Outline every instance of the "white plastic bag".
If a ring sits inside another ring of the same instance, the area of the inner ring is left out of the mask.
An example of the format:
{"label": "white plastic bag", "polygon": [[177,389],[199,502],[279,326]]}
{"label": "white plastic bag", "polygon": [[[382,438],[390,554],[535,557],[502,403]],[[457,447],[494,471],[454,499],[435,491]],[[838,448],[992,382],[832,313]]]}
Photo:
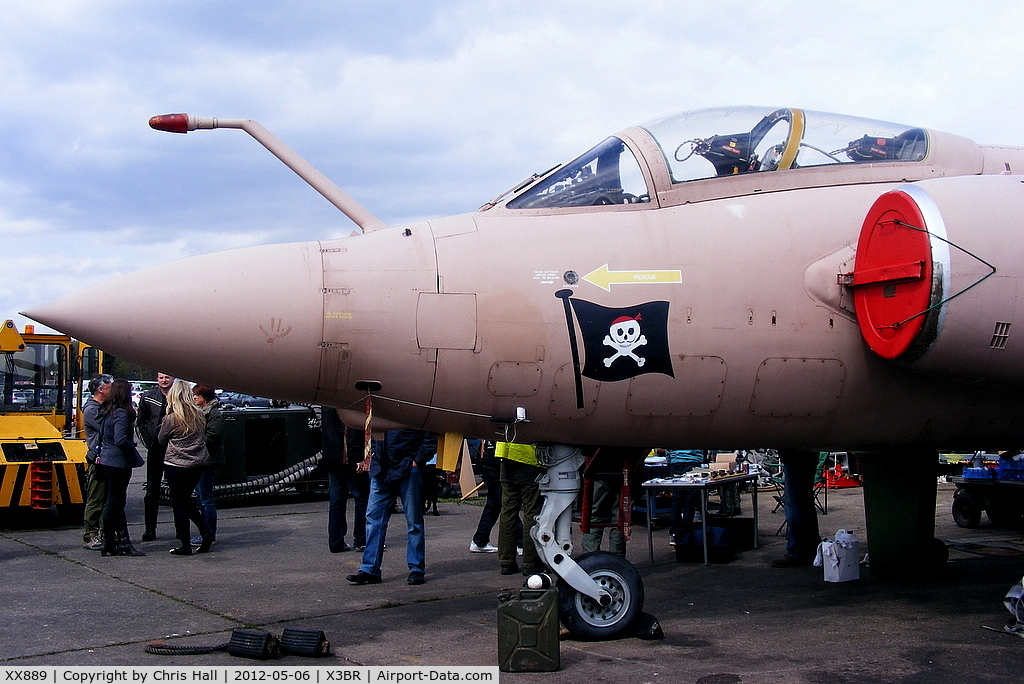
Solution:
{"label": "white plastic bag", "polygon": [[859,553],[859,544],[853,531],[840,529],[836,532],[834,540],[824,540],[819,544],[813,566],[824,568],[824,578],[826,582],[843,582],[860,579],[860,573],[858,557]]}

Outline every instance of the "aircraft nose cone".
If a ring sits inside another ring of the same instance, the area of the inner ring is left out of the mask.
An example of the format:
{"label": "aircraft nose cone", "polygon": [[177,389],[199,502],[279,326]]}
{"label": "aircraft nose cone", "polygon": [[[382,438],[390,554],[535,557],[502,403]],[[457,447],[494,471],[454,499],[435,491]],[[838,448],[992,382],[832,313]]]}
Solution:
{"label": "aircraft nose cone", "polygon": [[295,387],[316,388],[323,318],[323,271],[318,242],[309,242],[244,248],[187,258],[120,276],[26,311],[24,315],[128,361],[194,381],[297,401],[314,399],[295,395]]}

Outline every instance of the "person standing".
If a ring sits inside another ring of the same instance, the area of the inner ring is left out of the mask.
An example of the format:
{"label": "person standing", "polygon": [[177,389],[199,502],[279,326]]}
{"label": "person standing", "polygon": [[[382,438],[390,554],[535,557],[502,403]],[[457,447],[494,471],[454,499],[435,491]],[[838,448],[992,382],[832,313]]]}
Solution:
{"label": "person standing", "polygon": [[819,452],[797,450],[779,450],[779,456],[783,467],[785,484],[784,497],[784,509],[787,526],[787,543],[785,555],[772,561],[772,567],[779,568],[806,567],[813,564],[820,538],[816,508],[814,500],[814,484],[818,474],[817,470],[820,459]]}
{"label": "person standing", "polygon": [[496,455],[500,461],[500,478],[502,494],[501,509],[499,516],[498,553],[501,575],[517,574],[520,570],[517,560],[517,529],[522,526],[523,574],[531,574],[542,571],[543,566],[536,548],[531,532],[540,513],[543,501],[539,492],[538,479],[544,472],[538,463],[533,445],[499,442],[496,446]]}
{"label": "person standing", "polygon": [[407,525],[407,550],[406,555],[409,572],[407,581],[411,586],[425,583],[425,547],[423,513],[422,481],[419,470],[437,451],[437,434],[415,429],[387,430],[380,450],[369,463],[365,460],[356,467],[360,471],[370,470],[370,489],[366,520],[366,546],[359,571],[345,578],[354,585],[377,584],[382,582],[381,569],[388,522],[396,499],[401,498]]}
{"label": "person standing", "polygon": [[157,438],[158,442],[165,447],[164,458],[164,468],[171,496],[176,536],[180,545],[170,550],[172,555],[192,555],[190,520],[195,523],[202,537],[198,552],[203,553],[210,551],[212,541],[199,508],[192,496],[208,458],[205,440],[205,421],[199,408],[195,405],[189,383],[175,379],[167,395],[166,415],[161,423]]}
{"label": "person standing", "polygon": [[622,496],[624,486],[628,487],[629,501],[634,500],[632,494],[634,487],[632,476],[649,450],[626,447],[606,447],[599,448],[587,463],[586,472],[593,484],[590,511],[590,529],[582,535],[582,552],[587,553],[600,550],[602,544],[604,529],[608,527],[608,550],[613,554],[625,558],[627,537],[620,521],[620,514],[631,515],[630,511],[622,511]]}
{"label": "person standing", "polygon": [[473,449],[473,441],[477,442],[476,447],[479,453],[477,464],[482,481],[486,485],[487,492],[484,506],[477,527],[468,550],[473,553],[497,553],[498,548],[490,543],[490,534],[500,515],[502,491],[500,477],[500,464],[495,455],[495,442],[486,440],[470,440],[470,447],[471,453]]}
{"label": "person standing", "polygon": [[[669,530],[670,545],[685,544],[684,536],[692,530],[696,512],[700,499],[700,493],[696,490],[674,489],[671,498],[671,520]],[[703,450],[667,449],[664,452],[670,476],[674,478],[679,477],[704,464],[706,456]],[[649,515],[656,515],[656,511],[650,511]]]}
{"label": "person standing", "polygon": [[107,494],[103,508],[102,519],[104,545],[101,551],[101,556],[145,556],[131,544],[125,512],[128,486],[133,468],[142,466],[144,462],[136,447],[134,436],[134,426],[136,414],[131,401],[131,385],[126,380],[118,379],[113,381],[107,394],[98,411],[101,428],[97,459],[99,477],[106,483]]}
{"label": "person standing", "polygon": [[99,550],[103,549],[102,520],[102,512],[106,497],[106,483],[98,477],[98,468],[95,463],[97,456],[102,427],[98,414],[100,408],[107,395],[114,378],[106,373],[92,377],[89,383],[90,396],[83,405],[84,426],[87,448],[87,490],[84,513],[83,547],[90,550]]}
{"label": "person standing", "polygon": [[137,429],[140,437],[147,451],[146,492],[144,496],[144,511],[145,529],[142,537],[142,541],[150,541],[155,539],[160,500],[160,492],[164,471],[164,446],[159,443],[157,438],[161,423],[166,413],[167,395],[176,378],[168,374],[159,371],[156,377],[157,387],[147,391],[140,396],[139,400]]}
{"label": "person standing", "polygon": [[[204,436],[208,454],[208,459],[202,470],[195,492],[210,539],[211,544],[215,543],[218,517],[214,494],[214,487],[217,471],[226,462],[223,442],[225,427],[225,421],[219,406],[219,401],[213,388],[205,385],[197,385],[192,388],[194,402],[200,409],[205,419]],[[192,539],[193,544],[198,545],[202,543],[201,537]]]}
{"label": "person standing", "polygon": [[[335,408],[321,407],[321,423],[323,464],[328,473],[329,490],[328,541],[330,553],[346,552],[352,549],[363,550],[366,545],[366,513],[369,490],[369,475],[365,472],[357,472],[357,464],[363,460],[364,450],[364,435],[362,430],[350,429],[342,422]],[[353,546],[349,546],[345,540],[348,530],[346,511],[349,498],[354,500],[352,534]]]}

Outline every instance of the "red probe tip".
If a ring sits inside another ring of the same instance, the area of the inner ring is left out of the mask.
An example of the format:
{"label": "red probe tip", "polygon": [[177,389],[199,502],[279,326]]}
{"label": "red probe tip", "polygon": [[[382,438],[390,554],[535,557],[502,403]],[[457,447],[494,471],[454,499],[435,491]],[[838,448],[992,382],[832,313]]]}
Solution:
{"label": "red probe tip", "polygon": [[179,113],[154,116],[150,118],[149,123],[150,127],[156,130],[178,133],[186,133],[189,131],[188,122],[189,114]]}

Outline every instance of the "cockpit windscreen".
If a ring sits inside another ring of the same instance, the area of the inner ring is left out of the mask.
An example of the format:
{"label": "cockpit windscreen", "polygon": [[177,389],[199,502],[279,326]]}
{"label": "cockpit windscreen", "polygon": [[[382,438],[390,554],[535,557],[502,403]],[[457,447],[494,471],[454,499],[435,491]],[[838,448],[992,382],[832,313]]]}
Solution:
{"label": "cockpit windscreen", "polygon": [[542,181],[508,203],[508,208],[521,209],[623,204],[630,204],[651,201],[639,164],[631,151],[618,137],[611,137],[569,163],[559,168]]}

